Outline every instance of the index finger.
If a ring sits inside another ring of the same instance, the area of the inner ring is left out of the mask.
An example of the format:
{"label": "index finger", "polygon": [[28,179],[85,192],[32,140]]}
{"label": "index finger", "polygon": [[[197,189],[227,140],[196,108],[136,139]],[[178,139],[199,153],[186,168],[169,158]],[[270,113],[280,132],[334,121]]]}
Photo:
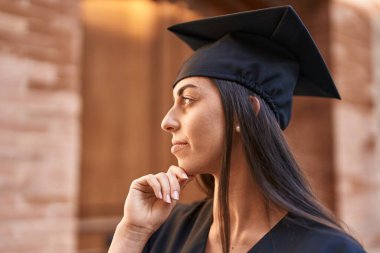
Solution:
{"label": "index finger", "polygon": [[181,168],[177,166],[171,165],[169,168],[167,173],[170,173],[176,175],[176,177],[180,179],[187,180],[189,179],[189,177],[185,171]]}

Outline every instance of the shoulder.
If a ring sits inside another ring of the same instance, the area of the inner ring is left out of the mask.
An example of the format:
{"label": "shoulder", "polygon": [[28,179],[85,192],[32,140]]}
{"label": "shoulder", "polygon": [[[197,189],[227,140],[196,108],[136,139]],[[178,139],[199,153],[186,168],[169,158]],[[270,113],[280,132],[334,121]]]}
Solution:
{"label": "shoulder", "polygon": [[294,252],[305,252],[305,248],[311,253],[365,253],[365,251],[359,243],[353,238],[349,235],[343,232],[315,222],[292,216],[289,217],[288,217],[285,223],[291,231],[290,240],[293,241],[295,247]]}

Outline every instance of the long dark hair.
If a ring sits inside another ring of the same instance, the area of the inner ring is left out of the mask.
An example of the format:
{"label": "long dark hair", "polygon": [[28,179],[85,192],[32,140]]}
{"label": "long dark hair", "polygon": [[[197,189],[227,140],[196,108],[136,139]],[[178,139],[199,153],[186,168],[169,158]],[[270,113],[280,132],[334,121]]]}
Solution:
{"label": "long dark hair", "polygon": [[[231,151],[234,122],[239,122],[244,152],[248,162],[251,175],[263,195],[265,201],[294,215],[320,223],[332,228],[346,233],[334,216],[318,202],[312,192],[288,146],[283,133],[268,105],[258,95],[235,82],[217,79],[212,79],[219,90],[221,97],[225,119],[225,144],[220,177],[218,196],[220,201],[219,208],[220,231],[223,253],[229,252],[230,244],[230,229],[228,191]],[[200,176],[200,181],[209,197],[213,197],[215,181],[211,175],[204,174]],[[252,106],[249,96],[255,96],[260,100],[260,112],[256,115]]]}

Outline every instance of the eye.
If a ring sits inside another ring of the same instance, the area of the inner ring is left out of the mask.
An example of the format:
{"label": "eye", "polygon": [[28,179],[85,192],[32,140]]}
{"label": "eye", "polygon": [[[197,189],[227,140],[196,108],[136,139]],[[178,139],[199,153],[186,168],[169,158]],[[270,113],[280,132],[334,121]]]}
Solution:
{"label": "eye", "polygon": [[186,104],[187,105],[192,103],[193,101],[194,100],[188,97],[182,97],[184,104]]}

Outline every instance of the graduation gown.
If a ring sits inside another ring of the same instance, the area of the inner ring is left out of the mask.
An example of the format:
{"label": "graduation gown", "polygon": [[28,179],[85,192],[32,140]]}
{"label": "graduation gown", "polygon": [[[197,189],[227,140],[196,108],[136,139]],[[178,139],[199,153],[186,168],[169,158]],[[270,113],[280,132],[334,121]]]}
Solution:
{"label": "graduation gown", "polygon": [[[315,222],[304,219],[291,214],[287,214],[259,241],[247,252],[250,253],[365,253],[364,249],[357,242],[341,232]],[[212,200],[209,199],[189,205],[178,204],[173,210],[169,217],[151,237],[143,249],[143,253],[201,253],[205,251],[208,235],[212,221]]]}

